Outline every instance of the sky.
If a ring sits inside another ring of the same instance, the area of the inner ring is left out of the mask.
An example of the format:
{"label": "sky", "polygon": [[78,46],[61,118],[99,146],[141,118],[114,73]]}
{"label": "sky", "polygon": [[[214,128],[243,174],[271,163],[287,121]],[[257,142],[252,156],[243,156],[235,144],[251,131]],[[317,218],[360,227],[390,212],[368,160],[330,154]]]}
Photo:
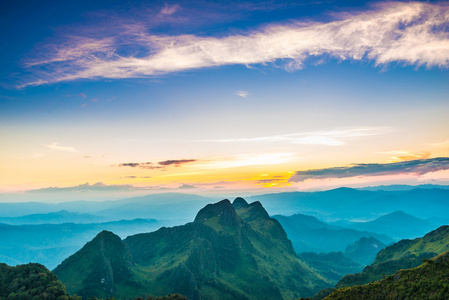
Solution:
{"label": "sky", "polygon": [[441,1],[219,1],[9,1],[0,12],[1,62],[0,79],[0,192],[6,194],[39,191],[130,192],[149,193],[170,191],[204,194],[242,194],[318,190],[344,186],[357,187],[387,184],[449,184],[449,3]]}

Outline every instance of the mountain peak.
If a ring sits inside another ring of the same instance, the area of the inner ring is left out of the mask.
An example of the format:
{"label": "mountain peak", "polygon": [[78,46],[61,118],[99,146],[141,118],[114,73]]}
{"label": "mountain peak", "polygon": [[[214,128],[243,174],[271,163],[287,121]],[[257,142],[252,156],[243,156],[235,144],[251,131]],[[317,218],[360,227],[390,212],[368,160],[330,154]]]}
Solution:
{"label": "mountain peak", "polygon": [[244,199],[240,197],[239,197],[235,198],[235,199],[232,204],[235,209],[237,209],[241,207],[247,207],[249,206],[248,202]]}
{"label": "mountain peak", "polygon": [[198,223],[202,223],[211,227],[218,229],[223,226],[233,226],[241,223],[241,220],[234,209],[231,203],[227,198],[223,200],[213,204],[207,204],[204,208],[200,210],[195,218],[194,222]]}

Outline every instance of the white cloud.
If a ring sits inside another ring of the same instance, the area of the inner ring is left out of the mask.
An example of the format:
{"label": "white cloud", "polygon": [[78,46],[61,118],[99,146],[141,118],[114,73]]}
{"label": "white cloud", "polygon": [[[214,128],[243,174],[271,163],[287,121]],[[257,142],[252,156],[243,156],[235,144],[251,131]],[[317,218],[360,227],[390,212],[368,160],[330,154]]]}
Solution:
{"label": "white cloud", "polygon": [[171,15],[173,14],[181,8],[178,4],[172,5],[170,5],[166,3],[165,2],[164,7],[160,12],[163,15]]}
{"label": "white cloud", "polygon": [[[376,9],[356,14],[347,14],[339,20],[327,23],[296,23],[269,26],[249,33],[217,38],[188,35],[174,36],[160,36],[148,34],[143,26],[129,26],[114,35],[98,39],[75,37],[65,44],[59,45],[52,57],[32,63],[53,71],[31,84],[38,85],[43,83],[72,80],[83,78],[127,78],[152,76],[185,70],[233,64],[252,65],[250,64],[281,63],[286,70],[292,71],[301,68],[308,57],[326,55],[343,60],[354,60],[371,59],[378,65],[399,62],[418,66],[423,65],[445,68],[449,67],[449,34],[445,29],[449,20],[449,5],[444,3],[434,4],[419,2],[386,2],[376,6]],[[124,45],[133,44],[141,49],[140,55],[130,56],[122,55],[115,50]],[[167,6],[163,9],[168,13],[174,13],[176,8]]]}
{"label": "white cloud", "polygon": [[291,162],[296,160],[296,154],[292,153],[271,153],[267,154],[246,154],[238,155],[231,157],[220,159],[216,159],[204,164],[197,164],[196,166],[201,168],[222,169],[230,168],[251,166],[264,165],[270,165],[281,164]]}
{"label": "white cloud", "polygon": [[368,127],[362,127],[360,128],[345,128],[327,131],[322,131],[298,133],[260,137],[250,138],[230,139],[208,140],[208,142],[231,143],[266,142],[282,142],[294,144],[311,145],[340,146],[345,144],[344,140],[354,138],[379,134],[385,132],[386,128]]}
{"label": "white cloud", "polygon": [[49,145],[43,145],[52,150],[58,151],[62,151],[75,153],[79,152],[72,147],[63,146],[59,146],[58,143],[54,143]]}
{"label": "white cloud", "polygon": [[240,97],[245,98],[247,97],[249,93],[245,91],[237,91],[236,94],[237,95]]}

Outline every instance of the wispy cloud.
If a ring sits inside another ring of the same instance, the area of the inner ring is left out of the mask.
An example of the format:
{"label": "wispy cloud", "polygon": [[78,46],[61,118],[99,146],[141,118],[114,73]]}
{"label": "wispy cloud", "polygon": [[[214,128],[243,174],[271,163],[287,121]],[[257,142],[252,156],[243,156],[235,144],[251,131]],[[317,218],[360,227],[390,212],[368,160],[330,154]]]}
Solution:
{"label": "wispy cloud", "polygon": [[164,166],[168,166],[172,165],[176,167],[180,167],[182,164],[189,163],[197,161],[196,159],[183,159],[179,160],[170,160],[162,161],[158,162],[159,165]]}
{"label": "wispy cloud", "polygon": [[179,160],[171,160],[161,161],[156,164],[152,163],[153,162],[133,163],[122,163],[117,166],[124,167],[128,167],[144,169],[164,169],[169,166],[172,166],[179,167],[183,164],[195,162],[198,161],[195,159],[183,159]]}
{"label": "wispy cloud", "polygon": [[440,157],[438,158],[411,160],[392,163],[380,164],[375,163],[371,164],[354,164],[343,167],[316,169],[302,171],[298,171],[288,180],[291,182],[302,182],[311,179],[318,179],[341,178],[363,176],[374,176],[397,175],[404,174],[420,176],[427,173],[449,169],[449,157]]}
{"label": "wispy cloud", "polygon": [[27,192],[36,193],[62,192],[91,192],[114,191],[130,191],[134,190],[145,189],[129,185],[108,185],[101,182],[98,182],[93,184],[86,183],[75,186],[69,187],[53,187],[45,188],[34,190],[30,190]]}
{"label": "wispy cloud", "polygon": [[426,159],[430,157],[431,153],[431,152],[426,151],[422,152],[418,152],[400,151],[388,151],[384,152],[379,152],[377,153],[383,154],[394,155],[390,158],[390,162],[395,162],[411,160],[422,159]]}
{"label": "wispy cloud", "polygon": [[[421,2],[384,2],[369,11],[336,16],[339,20],[327,23],[293,23],[269,26],[249,32],[221,37],[204,37],[189,35],[171,36],[151,35],[145,25],[133,25],[129,23],[106,37],[70,37],[66,43],[57,45],[47,58],[34,60],[27,65],[37,67],[36,71],[41,72],[38,79],[25,85],[32,85],[85,78],[131,78],[151,76],[192,69],[237,64],[247,65],[256,64],[279,63],[287,70],[293,71],[302,68],[308,58],[325,55],[342,60],[371,60],[380,65],[396,62],[419,66],[423,65],[445,68],[449,67],[449,39],[447,29],[449,18],[449,4],[440,2],[433,4]],[[175,13],[178,8],[166,5],[161,12],[165,11],[167,15]],[[137,53],[130,54],[129,50],[123,51],[124,45],[133,47]]]}
{"label": "wispy cloud", "polygon": [[374,127],[363,127],[359,128],[343,128],[326,131],[322,131],[298,133],[260,137],[250,138],[230,139],[206,140],[212,142],[227,143],[264,142],[282,142],[294,144],[311,145],[342,146],[341,145],[345,144],[344,140],[354,138],[379,134],[385,132],[386,128]]}
{"label": "wispy cloud", "polygon": [[207,168],[212,169],[221,169],[242,167],[262,165],[273,165],[286,163],[291,162],[297,160],[296,154],[292,153],[268,153],[266,154],[243,154],[225,158],[212,160],[206,163],[201,165],[197,165],[197,167]]}
{"label": "wispy cloud", "polygon": [[236,94],[237,95],[240,97],[245,98],[247,97],[249,93],[245,91],[244,91],[240,90],[242,91],[237,91]]}
{"label": "wispy cloud", "polygon": [[163,15],[172,15],[177,11],[181,9],[180,5],[176,4],[172,5],[165,3],[163,8],[161,9],[160,13]]}
{"label": "wispy cloud", "polygon": [[42,145],[52,150],[58,151],[62,151],[75,153],[79,152],[72,147],[64,146],[57,145],[59,144],[55,142],[55,143],[48,145]]}

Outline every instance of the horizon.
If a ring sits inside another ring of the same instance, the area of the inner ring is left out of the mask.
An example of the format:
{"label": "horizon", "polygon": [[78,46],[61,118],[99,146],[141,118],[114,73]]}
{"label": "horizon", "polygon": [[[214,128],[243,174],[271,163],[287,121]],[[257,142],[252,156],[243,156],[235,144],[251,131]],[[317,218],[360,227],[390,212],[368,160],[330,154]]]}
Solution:
{"label": "horizon", "polygon": [[65,197],[61,202],[84,196],[90,199],[121,199],[133,195],[173,192],[212,196],[233,195],[249,196],[283,192],[329,190],[341,187],[361,188],[388,185],[449,185],[449,33],[447,27],[448,4],[441,1],[340,1],[327,3],[310,1],[205,3],[189,1],[128,1],[74,1],[60,4],[56,1],[9,3],[2,13],[4,47],[0,51],[4,67],[0,72],[0,130],[3,142],[0,152],[0,203],[8,199],[40,199],[40,193]]}

